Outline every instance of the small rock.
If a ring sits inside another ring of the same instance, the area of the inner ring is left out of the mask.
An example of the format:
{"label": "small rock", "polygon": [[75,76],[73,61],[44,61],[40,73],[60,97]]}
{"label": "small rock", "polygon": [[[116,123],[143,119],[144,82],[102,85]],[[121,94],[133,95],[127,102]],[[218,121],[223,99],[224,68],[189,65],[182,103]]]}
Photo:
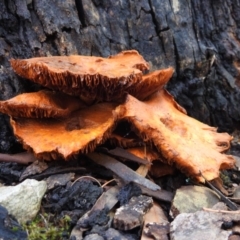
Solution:
{"label": "small rock", "polygon": [[0,206],[0,239],[3,240],[12,239],[27,240],[27,233],[24,231],[22,229],[18,222],[10,216],[9,217],[7,209],[2,206]]}
{"label": "small rock", "polygon": [[235,190],[233,196],[233,198],[240,198],[240,186],[238,186]]}
{"label": "small rock", "polygon": [[170,224],[168,223],[161,223],[163,224],[155,223],[148,223],[146,226],[146,231],[144,233],[147,235],[145,236],[151,237],[156,240],[168,240],[168,238],[167,234],[169,234],[170,226]]}
{"label": "small rock", "polygon": [[105,233],[105,239],[107,240],[111,240],[115,239],[118,240],[118,239],[125,240],[134,240],[138,239],[135,235],[131,234],[127,234],[112,228],[109,228]]}
{"label": "small rock", "polygon": [[152,206],[153,205],[153,201],[151,197],[140,195],[141,196],[131,198],[128,204],[126,204],[119,208],[117,210],[114,217],[113,222],[114,227],[121,230],[130,230],[134,228],[142,225],[143,221],[143,217],[149,210]]}
{"label": "small rock", "polygon": [[97,234],[91,234],[87,235],[85,238],[84,236],[84,240],[103,240],[105,239],[101,236]]}
{"label": "small rock", "polygon": [[234,157],[236,161],[235,164],[239,171],[240,169],[240,157],[234,155],[233,157]]}
{"label": "small rock", "polygon": [[36,215],[40,208],[42,198],[47,190],[47,186],[46,182],[42,181],[38,182],[38,181],[32,179],[28,179],[23,182],[15,186],[0,187],[0,204],[6,208],[10,214],[14,216],[20,223],[24,223],[33,219]]}
{"label": "small rock", "polygon": [[238,235],[232,235],[227,239],[230,240],[240,240],[240,236]]}
{"label": "small rock", "polygon": [[210,208],[220,201],[220,197],[213,191],[210,189],[205,187],[195,186],[184,186],[177,190],[177,191],[172,203],[171,210],[170,214],[174,217],[181,213],[190,213],[195,212],[202,209],[203,207]]}
{"label": "small rock", "polygon": [[183,240],[187,239],[202,240],[211,239],[224,240],[228,240],[230,236],[233,232],[231,228],[223,228],[223,225],[227,223],[234,223],[240,221],[240,215],[236,212],[231,211],[227,212],[224,207],[222,211],[218,206],[215,212],[210,210],[211,211],[198,211],[194,213],[183,213],[178,215],[170,225],[170,240]]}

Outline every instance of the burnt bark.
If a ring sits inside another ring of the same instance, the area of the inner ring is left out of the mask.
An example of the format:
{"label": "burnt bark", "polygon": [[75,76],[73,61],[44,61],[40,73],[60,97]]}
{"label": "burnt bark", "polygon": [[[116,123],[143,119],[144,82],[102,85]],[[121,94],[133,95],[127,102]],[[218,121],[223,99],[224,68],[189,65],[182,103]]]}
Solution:
{"label": "burnt bark", "polygon": [[[31,90],[27,80],[21,79],[14,74],[9,63],[10,58],[28,58],[36,56],[81,54],[85,55],[108,56],[117,53],[122,50],[137,49],[151,65],[152,70],[171,66],[175,68],[175,73],[167,87],[181,105],[185,107],[189,115],[211,125],[218,127],[220,131],[233,131],[240,123],[240,110],[239,106],[240,92],[240,0],[168,0],[163,1],[153,0],[70,0],[66,1],[52,0],[0,0],[0,99],[6,99],[14,96],[22,92]],[[1,141],[7,141],[10,149],[11,141],[5,136],[11,136],[9,129],[6,125],[4,116],[0,115],[2,136],[0,144],[0,152],[7,148],[2,146]]]}

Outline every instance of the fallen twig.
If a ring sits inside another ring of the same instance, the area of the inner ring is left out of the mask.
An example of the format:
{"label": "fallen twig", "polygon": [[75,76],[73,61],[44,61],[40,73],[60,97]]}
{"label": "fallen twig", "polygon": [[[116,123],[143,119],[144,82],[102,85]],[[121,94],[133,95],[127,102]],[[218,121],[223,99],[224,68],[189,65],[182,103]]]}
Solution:
{"label": "fallen twig", "polygon": [[33,161],[37,160],[33,154],[29,152],[21,152],[23,153],[11,154],[6,154],[0,153],[0,162],[13,162],[23,164],[27,164],[31,162],[35,162]]}
{"label": "fallen twig", "polygon": [[235,214],[239,214],[240,212],[240,210],[233,211],[223,210],[219,210],[207,208],[203,207],[204,212],[205,211],[219,213]]}
{"label": "fallen twig", "polygon": [[148,188],[155,191],[156,190],[160,190],[160,187],[154,183],[143,177],[132,170],[125,165],[113,158],[107,155],[98,153],[91,153],[87,155],[90,159],[91,159],[98,164],[103,166],[109,169],[115,173],[116,175],[127,183],[129,182],[133,182]]}

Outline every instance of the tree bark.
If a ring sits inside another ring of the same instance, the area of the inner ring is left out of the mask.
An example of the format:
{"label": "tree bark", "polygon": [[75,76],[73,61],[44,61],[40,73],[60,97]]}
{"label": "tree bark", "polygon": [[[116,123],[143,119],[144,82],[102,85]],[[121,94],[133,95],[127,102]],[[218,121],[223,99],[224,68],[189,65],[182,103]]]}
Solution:
{"label": "tree bark", "polygon": [[[70,0],[66,1],[60,0],[0,0],[0,99],[7,99],[25,91],[30,91],[28,80],[21,79],[13,73],[8,60],[14,58],[27,58],[39,56],[80,54],[84,55],[109,56],[123,50],[132,49],[138,50],[150,64],[152,70],[171,66],[175,68],[175,73],[167,87],[181,105],[185,107],[189,115],[211,125],[219,127],[220,131],[233,131],[240,123],[240,110],[239,106],[240,92],[240,0],[234,0],[143,0]],[[5,116],[0,115],[1,124],[0,145],[0,151],[8,151],[14,142]]]}

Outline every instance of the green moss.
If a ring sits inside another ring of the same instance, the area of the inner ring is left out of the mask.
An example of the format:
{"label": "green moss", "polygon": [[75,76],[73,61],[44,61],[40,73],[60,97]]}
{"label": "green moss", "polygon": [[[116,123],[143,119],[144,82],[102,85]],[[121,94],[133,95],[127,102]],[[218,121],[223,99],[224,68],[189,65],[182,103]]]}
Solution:
{"label": "green moss", "polygon": [[50,214],[39,214],[34,220],[22,226],[27,231],[28,235],[28,240],[40,240],[38,239],[45,240],[60,240],[64,239],[64,235],[68,240],[70,227],[71,218],[67,215],[62,218],[58,220],[54,219],[54,216]]}

